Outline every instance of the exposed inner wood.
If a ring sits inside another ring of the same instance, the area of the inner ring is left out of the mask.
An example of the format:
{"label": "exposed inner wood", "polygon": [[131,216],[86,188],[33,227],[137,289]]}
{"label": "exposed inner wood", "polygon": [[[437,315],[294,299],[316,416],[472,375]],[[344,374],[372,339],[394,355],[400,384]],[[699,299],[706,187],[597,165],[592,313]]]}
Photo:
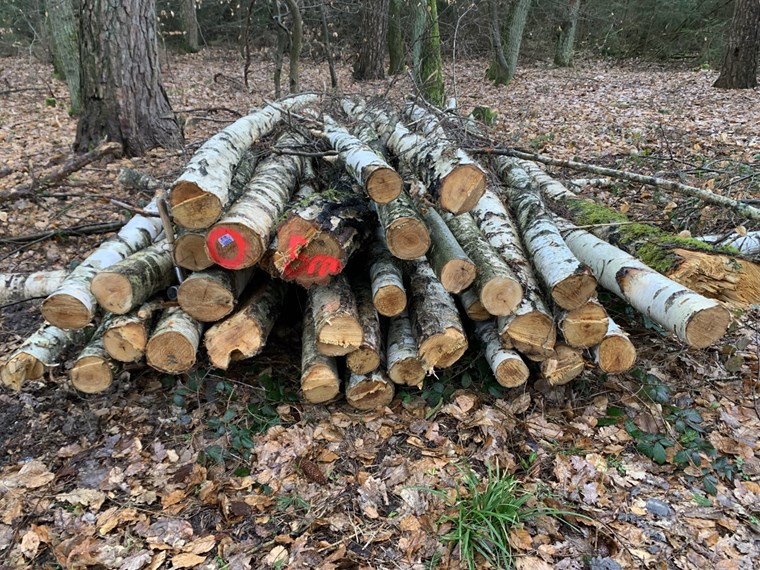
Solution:
{"label": "exposed inner wood", "polygon": [[524,362],[518,358],[505,360],[500,363],[495,373],[495,376],[500,385],[510,388],[519,386],[525,383],[529,377],[530,371]]}
{"label": "exposed inner wood", "polygon": [[215,322],[232,312],[235,306],[236,298],[235,291],[231,290],[218,280],[202,278],[186,279],[180,286],[178,292],[178,300],[184,311],[197,320],[203,322]]}
{"label": "exposed inner wood", "polygon": [[343,356],[357,349],[361,344],[363,336],[362,327],[356,318],[346,315],[339,315],[331,318],[328,324],[327,324],[317,331],[317,346],[320,353],[329,356]]}
{"label": "exposed inner wood", "polygon": [[422,221],[418,219],[405,217],[394,220],[386,229],[385,237],[389,249],[394,256],[400,259],[409,260],[415,259],[424,255],[430,246],[430,238],[427,227]]}
{"label": "exposed inner wood", "polygon": [[265,338],[259,325],[251,319],[243,319],[234,317],[217,324],[205,334],[205,344],[210,360],[215,367],[227,370],[232,361],[236,361],[247,358],[259,352],[263,347]]}
{"label": "exposed inner wood", "polygon": [[517,307],[522,299],[523,291],[519,283],[513,279],[501,277],[494,277],[484,284],[481,291],[480,300],[485,310],[492,315],[508,315]]}
{"label": "exposed inner wood", "polygon": [[392,400],[395,392],[393,383],[387,377],[385,371],[381,370],[377,370],[371,374],[364,376],[365,375],[352,374],[349,380],[346,390],[346,398],[348,403],[353,407],[362,410],[370,410],[380,408],[389,404]]}
{"label": "exposed inner wood", "polygon": [[470,211],[477,203],[485,191],[486,183],[486,176],[481,170],[472,165],[466,164],[457,166],[454,170],[444,177],[441,182],[439,201],[442,208],[454,214],[459,214]]}
{"label": "exposed inner wood", "polygon": [[416,357],[411,357],[399,360],[388,369],[389,376],[394,383],[402,385],[421,387],[426,376],[426,371],[420,359]]}
{"label": "exposed inner wood", "polygon": [[[531,360],[540,361],[554,355],[554,349],[556,342],[556,327],[552,318],[541,312],[536,311],[515,316],[505,330],[501,331],[502,341],[505,346],[511,347],[522,353]],[[503,340],[506,335],[507,341]]]}
{"label": "exposed inner wood", "polygon": [[470,286],[476,278],[477,272],[475,265],[468,259],[452,259],[446,263],[441,269],[439,279],[445,290],[452,293],[459,293]]}
{"label": "exposed inner wood", "polygon": [[132,286],[128,276],[113,272],[105,271],[97,274],[91,283],[91,290],[93,294],[98,300],[98,304],[102,306],[105,310],[113,312],[117,314],[123,314],[129,311],[133,305],[133,301]]}
{"label": "exposed inner wood", "polygon": [[575,274],[559,282],[552,288],[551,295],[555,302],[563,308],[569,310],[575,309],[587,302],[589,298],[595,294],[597,282],[594,276],[589,271]]}
{"label": "exposed inner wood", "polygon": [[606,311],[597,301],[593,300],[577,308],[564,313],[560,318],[559,326],[566,343],[576,348],[587,348],[599,344],[607,333],[609,320]]}
{"label": "exposed inner wood", "polygon": [[373,171],[366,183],[366,190],[371,199],[380,204],[385,204],[395,199],[399,195],[403,188],[403,181],[397,172],[390,168],[379,168]]}
{"label": "exposed inner wood", "polygon": [[104,348],[113,359],[122,362],[135,362],[141,359],[144,354],[147,341],[147,332],[144,322],[132,322],[122,326],[109,328],[104,332],[103,337]]}
{"label": "exposed inner wood", "polygon": [[376,309],[381,315],[389,317],[396,316],[406,308],[407,302],[406,292],[402,289],[393,285],[388,285],[378,289],[373,298],[373,303]]}
{"label": "exposed inner wood", "polygon": [[377,369],[381,363],[380,353],[376,350],[366,347],[360,347],[346,355],[346,362],[351,371],[357,374],[367,374]]}
{"label": "exposed inner wood", "polygon": [[673,250],[682,260],[674,270],[668,273],[669,277],[696,292],[709,297],[733,304],[745,306],[751,304],[760,303],[760,264],[732,257],[682,249]]}
{"label": "exposed inner wood", "polygon": [[302,377],[301,381],[301,385],[304,398],[309,402],[316,403],[321,403],[331,400],[337,396],[340,390],[340,380],[335,372],[334,367],[321,363],[314,363]]}
{"label": "exposed inner wood", "polygon": [[631,341],[626,336],[614,335],[603,339],[596,349],[596,353],[598,364],[600,369],[610,374],[616,374],[624,372],[632,368],[636,360],[636,350]]}
{"label": "exposed inner wood", "polygon": [[43,302],[42,307],[43,315],[47,321],[53,323],[57,326],[64,329],[79,329],[88,325],[91,320],[91,314],[87,307],[79,300],[67,294],[60,293],[50,297]]}
{"label": "exposed inner wood", "polygon": [[189,229],[204,229],[218,219],[222,212],[222,205],[219,199],[215,195],[205,192],[192,182],[180,181],[172,190],[170,194],[170,202],[173,219],[180,225]]}
{"label": "exposed inner wood", "polygon": [[171,331],[167,331],[159,336],[155,336],[150,339],[146,347],[146,358],[149,366],[168,373],[181,373],[190,369],[195,362],[197,348],[183,334]]}
{"label": "exposed inner wood", "polygon": [[463,332],[454,328],[447,328],[444,333],[435,334],[424,340],[419,344],[418,351],[419,356],[428,364],[430,368],[446,368],[452,365],[459,360],[466,350],[468,345],[467,340]]}
{"label": "exposed inner wood", "polygon": [[714,306],[716,307],[707,308],[693,315],[687,324],[685,333],[687,341],[690,345],[696,348],[706,348],[722,337],[725,333],[731,321],[731,314],[722,306]]}
{"label": "exposed inner wood", "polygon": [[555,347],[555,355],[540,364],[540,369],[543,377],[552,385],[560,385],[568,383],[582,373],[584,369],[584,359],[583,361],[581,350],[573,348],[563,343],[558,343]]}
{"label": "exposed inner wood", "polygon": [[233,223],[219,223],[213,226],[212,230],[223,236],[236,236],[236,239],[224,240],[217,238],[214,243],[207,233],[206,240],[207,248],[213,247],[221,266],[230,269],[241,269],[253,266],[263,255],[265,245],[258,234],[243,224]]}
{"label": "exposed inner wood", "polygon": [[3,384],[15,390],[20,390],[25,380],[33,380],[41,378],[45,371],[45,364],[33,356],[23,352],[15,355],[0,368],[0,379]]}
{"label": "exposed inner wood", "polygon": [[175,264],[180,267],[193,271],[198,271],[206,269],[212,266],[213,262],[207,254],[205,242],[206,244],[205,233],[185,232],[177,236],[175,239],[173,252]]}
{"label": "exposed inner wood", "polygon": [[85,393],[98,393],[107,389],[113,383],[113,373],[111,367],[107,361],[102,358],[95,356],[88,356],[78,360],[71,369],[70,374],[72,385],[78,390]]}

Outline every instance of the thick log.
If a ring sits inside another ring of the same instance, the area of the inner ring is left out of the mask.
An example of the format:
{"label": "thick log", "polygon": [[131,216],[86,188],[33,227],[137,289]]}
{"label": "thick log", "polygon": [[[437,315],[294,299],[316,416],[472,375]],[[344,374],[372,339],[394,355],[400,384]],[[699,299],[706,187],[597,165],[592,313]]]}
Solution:
{"label": "thick log", "polygon": [[409,262],[406,267],[409,273],[410,293],[410,316],[413,330],[418,346],[418,357],[423,361],[426,371],[431,372],[435,368],[445,368],[454,364],[464,353],[468,346],[467,339],[454,300],[437,279],[432,269],[426,261]]}
{"label": "thick log", "polygon": [[486,359],[498,383],[507,388],[517,387],[525,383],[530,375],[530,371],[522,359],[515,351],[506,349],[502,347],[496,324],[492,320],[475,323],[475,331],[484,349]]}
{"label": "thick log", "polygon": [[405,260],[411,260],[425,255],[431,245],[431,238],[426,224],[415,208],[414,204],[408,194],[402,191],[398,197],[387,204],[377,204],[376,207],[381,226],[384,232],[385,241],[390,251],[395,257]]}
{"label": "thick log", "polygon": [[424,217],[430,232],[431,246],[427,251],[426,256],[437,277],[446,291],[456,294],[461,292],[472,284],[478,274],[475,264],[468,256],[439,213],[432,208],[428,208],[424,213]]}
{"label": "thick log", "polygon": [[206,236],[205,232],[194,231],[190,230],[181,230],[175,238],[173,254],[174,263],[179,267],[192,271],[201,271],[210,267],[215,264],[211,258],[210,258],[206,249]]}
{"label": "thick log", "polygon": [[138,362],[144,357],[150,331],[153,314],[162,308],[162,301],[150,301],[127,315],[114,316],[110,320],[106,329],[103,333],[103,344],[106,351],[111,358],[119,362]]}
{"label": "thick log", "polygon": [[322,355],[317,349],[316,334],[311,303],[307,303],[304,313],[301,360],[301,389],[305,400],[314,403],[322,403],[333,399],[340,393],[340,378],[338,374],[337,362],[335,357]]}
{"label": "thick log", "polygon": [[6,273],[0,274],[0,305],[8,304],[41,297],[46,297],[56,290],[63,283],[69,272],[65,270],[53,270],[51,271],[42,271],[31,273]]}
{"label": "thick log", "polygon": [[465,312],[468,318],[473,321],[478,322],[489,320],[492,316],[483,306],[476,292],[471,287],[461,293],[459,296],[460,301]]}
{"label": "thick log", "polygon": [[553,221],[551,213],[547,211],[537,191],[532,185],[529,177],[516,160],[499,156],[497,163],[500,174],[507,185],[507,192],[524,240],[527,251],[538,275],[556,303],[564,309],[573,309],[582,305],[595,294],[596,281],[589,268],[580,263],[565,244]]}
{"label": "thick log", "polygon": [[190,274],[180,285],[177,292],[177,300],[181,308],[194,319],[204,323],[216,322],[228,315],[234,310],[237,300],[254,274],[254,268],[249,268],[238,271],[230,271],[219,268],[213,268]]}
{"label": "thick log", "polygon": [[558,218],[557,223],[563,231],[565,241],[579,259],[592,268],[601,285],[621,298],[664,328],[674,333],[682,342],[697,348],[706,348],[724,335],[731,321],[731,314],[721,303],[698,294],[653,270],[632,256],[569,223]]}
{"label": "thick log", "polygon": [[[265,252],[276,222],[284,212],[304,167],[304,157],[288,155],[271,155],[260,164],[240,197],[207,233],[206,244],[209,255],[214,262],[228,269],[241,269],[253,266]],[[305,142],[303,137],[286,133],[279,138],[275,148],[280,148],[296,146]]]}
{"label": "thick log", "polygon": [[384,235],[379,230],[375,232],[375,238],[370,249],[370,262],[369,271],[371,282],[373,303],[378,313],[388,318],[399,314],[406,308],[407,302],[406,291],[403,282],[403,273],[398,261],[389,251],[385,242]]}
{"label": "thick log", "polygon": [[540,363],[540,370],[542,377],[554,386],[568,383],[581,374],[584,369],[584,361],[582,357],[582,353],[580,349],[574,348],[560,342],[555,345],[555,354],[551,357]]}
{"label": "thick log", "polygon": [[[91,282],[95,275],[151,244],[163,229],[161,221],[158,217],[150,217],[135,215],[115,236],[104,242],[72,271],[60,287],[43,302],[41,310],[43,317],[53,325],[66,329],[81,329],[91,322],[97,307],[97,301],[90,289]],[[158,213],[155,199],[145,209],[146,211]]]}
{"label": "thick log", "polygon": [[172,307],[165,310],[161,316],[146,346],[146,361],[149,366],[157,370],[170,374],[180,374],[189,371],[195,363],[202,330],[201,323],[193,319],[179,307]]}
{"label": "thick log", "polygon": [[380,156],[369,146],[340,126],[330,116],[324,116],[324,134],[332,147],[337,151],[347,170],[358,184],[363,188],[368,196],[376,203],[385,204],[396,198],[403,189],[403,181],[400,175]]}
{"label": "thick log", "polygon": [[367,375],[360,375],[355,373],[351,373],[347,382],[346,389],[346,399],[349,405],[360,410],[373,410],[385,407],[393,400],[395,390],[393,382],[389,379],[384,369],[378,369]]}
{"label": "thick log", "polygon": [[103,335],[105,331],[110,326],[111,316],[107,315],[102,321],[93,334],[90,340],[77,357],[69,372],[70,379],[74,388],[81,392],[91,394],[103,392],[112,385],[116,366],[105,349]]}
{"label": "thick log", "polygon": [[229,190],[235,169],[244,153],[254,142],[272,131],[276,125],[288,111],[314,103],[317,99],[316,95],[303,94],[268,106],[261,110],[239,119],[211,138],[195,153],[181,176],[175,181],[170,196],[170,203],[175,222],[183,227],[191,229],[204,229],[215,223],[230,202]]}
{"label": "thick log", "polygon": [[608,329],[609,319],[606,311],[596,298],[592,298],[580,307],[567,311],[560,311],[557,321],[559,328],[567,344],[576,348],[587,348],[599,344],[605,336]]}
{"label": "thick log", "polygon": [[354,282],[353,288],[358,310],[359,321],[362,327],[363,334],[360,346],[355,350],[346,355],[346,364],[353,373],[361,375],[371,373],[380,366],[382,355],[382,337],[379,317],[373,303],[371,288],[369,282],[362,279]]}
{"label": "thick log", "polygon": [[477,275],[473,285],[484,308],[491,314],[497,316],[505,316],[511,314],[519,305],[523,297],[523,290],[517,278],[503,259],[483,235],[472,217],[468,214],[462,214],[456,217],[445,213],[444,219],[459,243],[477,268]]}
{"label": "thick log", "polygon": [[486,238],[507,263],[523,286],[523,297],[521,302],[512,314],[498,319],[498,326],[504,347],[516,349],[532,360],[542,360],[553,354],[553,348],[556,341],[556,329],[552,314],[544,301],[540,287],[527,260],[518,231],[510,215],[493,187],[489,187],[471,213]]}
{"label": "thick log", "polygon": [[240,300],[237,311],[233,315],[209,328],[204,335],[204,342],[209,358],[213,366],[226,370],[231,362],[253,357],[262,350],[278,316],[285,296],[286,285],[280,281],[256,277],[248,286]]}
{"label": "thick log", "polygon": [[115,314],[126,314],[139,306],[155,294],[169,287],[174,280],[171,244],[164,240],[134,253],[123,260],[98,273],[91,282],[91,291],[102,308]]}
{"label": "thick log", "polygon": [[389,320],[387,339],[387,371],[391,380],[397,384],[422,387],[427,372],[423,361],[417,356],[418,350],[411,323],[408,313],[404,311]]}
{"label": "thick log", "polygon": [[468,211],[475,205],[485,189],[485,175],[481,168],[465,153],[446,140],[414,133],[404,126],[387,104],[379,100],[367,105],[344,99],[343,108],[354,119],[369,122],[380,135],[383,141],[401,161],[409,164],[422,179],[434,198],[443,209],[456,214]]}
{"label": "thick log", "polygon": [[65,330],[50,324],[44,324],[7,358],[0,369],[0,380],[2,384],[19,391],[25,381],[41,379],[47,369],[58,366],[65,352],[72,346],[83,342],[85,336],[82,330]]}
{"label": "thick log", "polygon": [[329,284],[317,286],[309,290],[316,335],[316,343],[318,351],[327,356],[343,356],[360,347],[363,337],[363,332],[359,317],[355,298],[345,274],[339,274]]}
{"label": "thick log", "polygon": [[634,366],[636,359],[636,349],[634,345],[627,334],[610,318],[608,321],[608,328],[604,337],[601,342],[592,349],[592,353],[596,363],[602,371],[611,374],[619,374],[625,372]]}

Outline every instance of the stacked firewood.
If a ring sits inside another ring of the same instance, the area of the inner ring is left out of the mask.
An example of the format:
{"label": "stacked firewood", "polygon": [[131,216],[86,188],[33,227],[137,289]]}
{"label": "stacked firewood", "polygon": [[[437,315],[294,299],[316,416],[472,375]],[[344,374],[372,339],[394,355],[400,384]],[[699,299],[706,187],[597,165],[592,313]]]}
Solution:
{"label": "stacked firewood", "polygon": [[[402,116],[385,101],[342,100],[342,121],[313,111],[318,97],[300,94],[246,116],[208,140],[192,158],[168,194],[172,221],[160,216],[161,194],[70,273],[51,275],[47,290],[35,276],[31,287],[19,275],[7,280],[37,296],[50,293],[41,306],[46,323],[6,360],[0,372],[2,383],[17,388],[59,363],[67,350],[89,338],[68,372],[74,388],[89,393],[105,390],[113,381],[118,363],[142,361],[162,372],[179,375],[191,369],[204,349],[212,366],[226,370],[232,362],[253,357],[262,350],[280,312],[289,286],[305,290],[301,344],[301,386],[304,399],[314,403],[332,400],[343,390],[348,404],[364,410],[389,404],[396,385],[422,386],[426,377],[457,362],[476,338],[498,382],[510,388],[524,384],[532,373],[553,385],[567,383],[593,364],[608,373],[622,373],[635,365],[636,348],[596,297],[600,284],[691,347],[707,347],[726,333],[731,313],[720,303],[695,293],[642,264],[639,260],[552,213],[543,200],[572,194],[530,161],[504,157],[494,160],[492,176],[450,140],[438,116],[417,105],[407,104]],[[262,141],[269,141],[270,152],[262,156]]]}

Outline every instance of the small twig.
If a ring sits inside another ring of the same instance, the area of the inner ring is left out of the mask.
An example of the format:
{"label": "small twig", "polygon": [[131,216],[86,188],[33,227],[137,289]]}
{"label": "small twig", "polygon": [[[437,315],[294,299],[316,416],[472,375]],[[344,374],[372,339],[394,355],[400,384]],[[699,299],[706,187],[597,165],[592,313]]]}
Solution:
{"label": "small twig", "polygon": [[125,224],[121,222],[113,222],[89,224],[53,230],[13,237],[0,238],[0,243],[23,244],[35,243],[42,240],[57,236],[78,235],[89,235],[107,233],[119,229]]}
{"label": "small twig", "polygon": [[656,224],[656,221],[622,221],[618,222],[614,222],[596,224],[582,225],[575,226],[571,229],[559,230],[562,234],[571,232],[576,229],[591,229],[596,228],[618,226],[638,224]]}
{"label": "small twig", "polygon": [[316,158],[321,158],[333,156],[337,156],[339,154],[336,150],[318,151],[299,151],[288,149],[278,149],[272,149],[273,154],[284,155],[305,157]]}
{"label": "small twig", "polygon": [[234,115],[238,117],[244,116],[239,112],[233,109],[225,107],[208,107],[206,108],[199,108],[181,109],[174,112],[179,113],[208,112],[208,113],[225,112]]}
{"label": "small twig", "polygon": [[3,96],[15,93],[24,92],[48,91],[50,90],[47,88],[35,87],[28,87],[24,88],[19,88],[0,91],[0,96]]}
{"label": "small twig", "polygon": [[203,121],[222,124],[229,124],[232,122],[228,119],[218,119],[210,117],[192,116],[187,122],[194,121]]}
{"label": "small twig", "polygon": [[146,217],[160,217],[160,214],[151,211],[147,211],[143,209],[115,199],[109,199],[110,203],[119,207],[127,210],[134,213],[139,214]]}
{"label": "small twig", "polygon": [[10,175],[13,171],[14,170],[9,167],[4,167],[0,168],[0,178],[6,177],[6,176]]}

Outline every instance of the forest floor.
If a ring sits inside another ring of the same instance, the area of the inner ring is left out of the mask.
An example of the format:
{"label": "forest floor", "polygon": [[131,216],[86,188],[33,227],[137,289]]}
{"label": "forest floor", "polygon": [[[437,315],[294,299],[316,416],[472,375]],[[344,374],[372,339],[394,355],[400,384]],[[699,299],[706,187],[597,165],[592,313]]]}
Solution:
{"label": "forest floor", "polygon": [[[511,529],[509,541],[515,567],[523,569],[708,568],[749,570],[760,565],[760,405],[758,401],[759,306],[736,310],[736,323],[724,339],[706,350],[689,350],[610,298],[609,311],[631,334],[640,354],[633,373],[609,377],[590,367],[570,385],[542,392],[531,384],[507,391],[492,381],[477,350],[419,390],[402,389],[387,409],[361,414],[341,402],[307,406],[298,400],[298,367],[290,339],[298,314],[284,316],[264,354],[221,373],[202,360],[193,372],[173,379],[137,365],[124,368],[108,392],[90,397],[73,391],[62,369],[52,370],[44,381],[27,383],[19,393],[0,390],[0,568],[191,568],[237,570],[250,568],[391,569],[486,568],[482,560],[462,561],[450,533],[457,528],[441,517],[452,514],[467,474],[487,480],[491,464],[515,476],[513,495],[539,511]],[[567,71],[539,65],[521,69],[509,88],[496,88],[484,82],[482,61],[448,67],[449,89],[465,113],[478,104],[499,111],[494,133],[505,143],[554,155],[667,176],[742,198],[759,197],[760,91],[714,91],[715,72],[589,62]],[[23,247],[3,239],[127,217],[109,198],[142,205],[150,196],[129,194],[114,183],[120,167],[131,166],[170,184],[198,145],[234,118],[221,107],[244,113],[273,98],[270,62],[254,62],[250,93],[242,83],[242,65],[236,52],[208,50],[196,55],[171,56],[163,65],[166,89],[185,126],[187,154],[154,150],[143,158],[112,160],[90,165],[35,199],[5,202],[0,211],[0,272],[63,268],[85,256],[104,236],[31,237]],[[66,90],[48,65],[20,57],[0,60],[0,172],[0,195],[49,171],[69,157],[77,121],[68,115]],[[647,187],[620,185],[588,194],[637,218],[696,235],[729,230],[743,222],[731,214]],[[39,300],[2,308],[0,356],[7,354],[40,325]],[[348,93],[386,93],[397,101],[413,92],[407,78],[358,84],[340,67],[340,88]],[[324,91],[327,66],[306,62],[302,74],[303,89]],[[552,509],[572,514],[551,516]]]}

